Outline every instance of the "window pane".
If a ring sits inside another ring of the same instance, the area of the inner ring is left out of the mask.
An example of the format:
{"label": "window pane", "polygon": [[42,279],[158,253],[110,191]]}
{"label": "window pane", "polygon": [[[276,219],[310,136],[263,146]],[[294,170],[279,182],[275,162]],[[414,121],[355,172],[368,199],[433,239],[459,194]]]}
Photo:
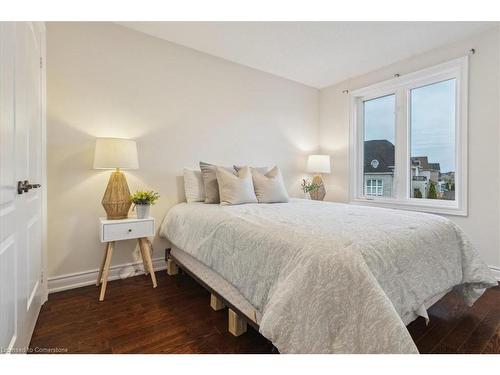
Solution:
{"label": "window pane", "polygon": [[412,198],[422,198],[448,200],[455,200],[455,129],[456,79],[448,80],[410,90],[411,148],[410,152],[411,158],[411,188],[410,193]]}
{"label": "window pane", "polygon": [[389,95],[370,100],[364,101],[363,106],[364,130],[364,168],[363,173],[364,177],[365,195],[370,196],[380,196],[393,197],[393,189],[395,158],[395,95]]}

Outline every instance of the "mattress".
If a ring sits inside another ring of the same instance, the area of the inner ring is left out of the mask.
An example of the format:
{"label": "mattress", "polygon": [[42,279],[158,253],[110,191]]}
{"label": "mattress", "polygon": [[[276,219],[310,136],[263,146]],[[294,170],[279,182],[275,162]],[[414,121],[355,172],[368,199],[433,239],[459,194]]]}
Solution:
{"label": "mattress", "polygon": [[171,243],[214,271],[230,284],[260,313],[259,330],[283,353],[413,353],[418,352],[405,326],[419,315],[426,316],[425,306],[452,288],[470,305],[489,287],[498,283],[461,230],[450,220],[436,215],[343,204],[300,200],[281,204],[249,204],[237,206],[224,206],[195,203],[175,205],[167,215],[159,232]]}

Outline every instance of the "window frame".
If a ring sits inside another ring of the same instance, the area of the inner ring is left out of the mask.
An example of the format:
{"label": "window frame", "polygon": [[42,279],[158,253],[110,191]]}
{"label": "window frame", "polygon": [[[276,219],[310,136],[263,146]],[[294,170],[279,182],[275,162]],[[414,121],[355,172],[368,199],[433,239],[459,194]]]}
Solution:
{"label": "window frame", "polygon": [[[464,216],[468,215],[468,172],[468,113],[467,109],[468,101],[468,55],[450,61],[356,90],[351,92],[350,147],[350,175],[349,188],[350,202],[355,204],[372,205],[436,213]],[[410,163],[411,133],[410,112],[411,90],[420,87],[455,78],[456,82],[455,135],[455,200],[451,201],[446,200],[419,198],[411,198],[411,170]],[[364,191],[363,172],[364,154],[363,156],[364,134],[363,103],[368,100],[374,99],[395,93],[395,168],[393,186],[393,197],[365,196]]]}
{"label": "window frame", "polygon": [[[366,179],[365,188],[365,195],[367,196],[371,196],[378,197],[383,196],[383,179],[375,178],[371,177],[373,178]],[[371,194],[368,194],[368,187],[371,187],[370,188],[371,193],[375,192],[375,194]],[[368,185],[368,181],[370,181],[370,186],[369,186]]]}

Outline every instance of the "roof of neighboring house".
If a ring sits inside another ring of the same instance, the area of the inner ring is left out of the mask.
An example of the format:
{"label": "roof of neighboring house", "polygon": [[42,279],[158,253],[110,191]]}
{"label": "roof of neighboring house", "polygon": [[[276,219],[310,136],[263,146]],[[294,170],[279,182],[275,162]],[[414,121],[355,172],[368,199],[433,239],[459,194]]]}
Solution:
{"label": "roof of neighboring house", "polygon": [[429,169],[428,158],[427,156],[420,156],[418,157],[411,157],[411,164],[417,166],[419,166],[424,169]]}
{"label": "roof of neighboring house", "polygon": [[393,172],[395,163],[395,149],[393,144],[386,140],[372,140],[364,142],[364,173],[382,173]]}
{"label": "roof of neighboring house", "polygon": [[428,166],[429,164],[429,169],[436,171],[440,171],[440,163],[429,163]]}
{"label": "roof of neighboring house", "polygon": [[420,166],[423,170],[436,171],[440,171],[440,163],[429,163],[428,161],[428,157],[426,156],[419,156],[417,157],[411,157],[411,161],[412,165]]}

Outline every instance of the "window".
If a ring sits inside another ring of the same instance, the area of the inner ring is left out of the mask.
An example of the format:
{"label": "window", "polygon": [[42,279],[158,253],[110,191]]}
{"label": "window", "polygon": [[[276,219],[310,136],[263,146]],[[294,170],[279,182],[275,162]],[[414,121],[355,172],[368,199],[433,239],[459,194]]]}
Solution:
{"label": "window", "polygon": [[383,194],[383,180],[379,179],[366,179],[365,192],[366,196],[382,196]]}
{"label": "window", "polygon": [[467,57],[465,57],[352,92],[353,112],[351,127],[351,202],[378,205],[440,213],[467,215],[467,138]]}
{"label": "window", "polygon": [[[385,196],[393,196],[393,183],[395,160],[395,94],[385,96],[363,101],[363,148],[364,160],[363,175],[366,187],[365,192],[365,196],[382,196],[382,177],[386,182],[386,192]],[[372,181],[380,182],[380,189],[376,191],[367,188]]]}
{"label": "window", "polygon": [[[455,164],[455,119],[456,97],[456,79],[454,78],[416,88],[410,90],[410,125],[411,133],[410,138],[411,172],[410,177],[411,191],[419,191],[423,198],[436,199],[455,200],[454,182]],[[453,188],[445,192],[442,188],[443,183],[449,183]],[[422,181],[417,178],[424,175],[427,186],[422,189]]]}

